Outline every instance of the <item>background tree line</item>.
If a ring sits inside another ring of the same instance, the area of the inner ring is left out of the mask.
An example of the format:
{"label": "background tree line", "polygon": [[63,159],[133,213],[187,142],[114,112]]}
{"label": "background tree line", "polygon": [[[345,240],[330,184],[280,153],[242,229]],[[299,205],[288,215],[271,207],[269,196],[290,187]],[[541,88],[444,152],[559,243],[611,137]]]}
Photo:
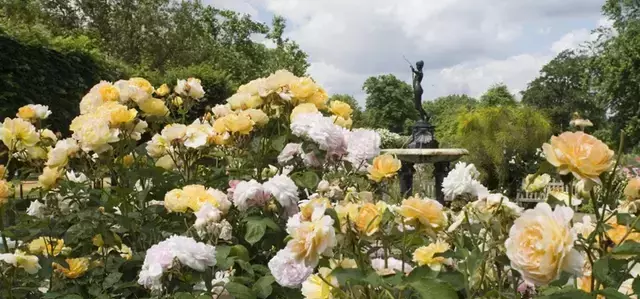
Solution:
{"label": "background tree line", "polygon": [[163,83],[175,84],[175,79],[194,76],[202,80],[207,96],[200,109],[219,103],[226,99],[238,85],[285,67],[297,75],[304,75],[308,66],[306,55],[295,42],[283,37],[285,22],[283,18],[276,16],[270,25],[255,21],[249,16],[204,5],[201,1],[155,0],[0,0],[0,100],[3,104],[0,110],[0,117],[12,116],[19,106],[30,103],[48,104],[54,111],[54,128],[64,132],[71,118],[78,114],[78,102],[91,86],[102,80],[114,80],[136,76],[146,77],[156,85]]}

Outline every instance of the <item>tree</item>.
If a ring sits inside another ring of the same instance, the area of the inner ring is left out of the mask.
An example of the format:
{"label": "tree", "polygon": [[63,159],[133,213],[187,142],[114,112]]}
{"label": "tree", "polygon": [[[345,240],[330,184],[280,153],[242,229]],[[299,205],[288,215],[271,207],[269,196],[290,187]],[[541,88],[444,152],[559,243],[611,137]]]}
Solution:
{"label": "tree", "polygon": [[353,123],[352,127],[356,128],[364,126],[364,117],[363,112],[361,108],[358,103],[353,96],[345,94],[334,94],[329,98],[329,102],[336,100],[344,102],[350,105],[353,110],[352,117]]}
{"label": "tree", "polygon": [[500,83],[502,84],[497,84],[492,86],[486,93],[481,96],[480,101],[481,105],[486,106],[511,106],[516,104],[516,101],[514,97],[509,91],[507,85]]}
{"label": "tree", "polygon": [[428,101],[424,102],[423,106],[425,110],[431,117],[431,122],[436,128],[436,137],[442,147],[446,147],[450,146],[454,143],[453,139],[456,133],[457,125],[457,117],[460,112],[467,111],[477,106],[478,102],[477,100],[466,95],[448,95],[450,96],[439,97],[432,101]]}
{"label": "tree", "polygon": [[[238,84],[266,75],[280,69],[287,69],[298,75],[304,75],[308,66],[307,56],[296,43],[282,36],[286,25],[283,18],[275,16],[271,28],[265,24],[254,20],[249,16],[226,10],[222,10],[203,4],[201,0],[188,1],[168,0],[147,0],[143,1],[121,0],[3,0],[2,19],[12,27],[22,25],[47,27],[53,36],[64,36],[87,35],[104,52],[135,67],[139,74],[156,73],[162,75],[171,68],[208,64],[219,70],[229,73],[232,80]],[[254,40],[257,35],[273,41],[275,47],[271,48]]]}
{"label": "tree", "polygon": [[398,79],[392,74],[374,77],[370,77],[364,82],[363,89],[367,94],[366,103],[366,116],[368,125],[372,127],[381,128],[385,128],[396,133],[405,133],[408,126],[411,122],[418,119],[418,113],[414,108],[412,102],[413,91],[410,85]]}
{"label": "tree", "polygon": [[528,84],[528,88],[522,92],[523,97],[522,102],[542,110],[550,117],[555,134],[566,130],[574,112],[578,112],[582,117],[591,120],[598,127],[603,127],[605,119],[605,110],[596,100],[596,96],[592,89],[592,73],[590,63],[592,58],[582,54],[578,54],[573,51],[563,51],[541,69],[540,76]]}
{"label": "tree", "polygon": [[521,181],[526,173],[534,171],[526,162],[536,161],[536,151],[551,136],[551,126],[545,115],[534,108],[516,105],[515,106],[480,107],[467,111],[462,111],[458,114],[455,139],[456,146],[469,149],[470,154],[467,159],[476,165],[482,174],[483,179],[489,189],[507,188],[513,194],[520,186]]}
{"label": "tree", "polygon": [[596,78],[596,86],[598,90],[598,99],[607,108],[613,141],[617,141],[621,131],[626,135],[625,149],[629,150],[640,145],[640,2],[630,0],[616,1],[608,0],[603,8],[604,14],[614,20],[614,27],[618,34],[608,34],[609,38],[603,39],[599,45],[600,49],[594,63],[598,71]]}

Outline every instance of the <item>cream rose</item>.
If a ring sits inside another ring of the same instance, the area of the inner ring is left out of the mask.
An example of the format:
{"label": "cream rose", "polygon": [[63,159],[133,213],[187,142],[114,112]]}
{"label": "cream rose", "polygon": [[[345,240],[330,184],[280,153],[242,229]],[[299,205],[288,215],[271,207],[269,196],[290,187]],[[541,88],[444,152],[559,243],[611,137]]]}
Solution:
{"label": "cream rose", "polygon": [[557,168],[560,174],[567,174],[571,173],[578,179],[588,179],[599,184],[601,183],[599,176],[602,172],[608,171],[612,166],[614,162],[613,158],[614,153],[608,146],[598,139],[588,134],[579,131],[577,132],[565,132],[558,136],[552,136],[550,142],[543,145],[543,151],[548,162]]}
{"label": "cream rose", "polygon": [[573,211],[567,207],[558,207],[554,210],[546,203],[540,203],[533,209],[525,211],[520,218],[516,219],[510,230],[508,238],[505,243],[506,250],[512,267],[521,273],[525,281],[538,285],[545,285],[556,279],[562,271],[579,274],[583,264],[583,258],[578,251],[573,248],[576,238],[576,232],[572,230],[569,224],[573,216]]}

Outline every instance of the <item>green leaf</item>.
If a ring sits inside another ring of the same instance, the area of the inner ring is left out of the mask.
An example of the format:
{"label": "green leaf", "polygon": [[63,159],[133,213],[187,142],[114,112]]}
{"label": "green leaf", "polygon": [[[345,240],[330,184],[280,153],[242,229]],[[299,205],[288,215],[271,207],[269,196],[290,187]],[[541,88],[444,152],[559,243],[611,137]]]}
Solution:
{"label": "green leaf", "polygon": [[626,240],[626,241],[619,245],[615,247],[612,251],[612,253],[616,254],[633,255],[640,254],[640,243],[630,240]]}
{"label": "green leaf", "polygon": [[538,297],[540,299],[592,299],[591,295],[588,294],[580,290],[573,288],[566,288],[562,289],[557,289],[550,293],[546,293],[542,296]]}
{"label": "green leaf", "polygon": [[80,295],[76,294],[70,294],[66,295],[64,297],[60,297],[60,298],[65,299],[82,299],[84,298]]}
{"label": "green leaf", "polygon": [[420,280],[410,283],[411,288],[417,292],[420,298],[427,299],[435,298],[442,299],[458,299],[458,296],[456,292],[449,284],[438,281],[434,279],[425,278]]}
{"label": "green leaf", "polygon": [[606,288],[602,290],[597,293],[604,295],[605,295],[607,299],[629,299],[629,296],[623,294],[612,288]]}
{"label": "green leaf", "polygon": [[194,299],[194,296],[192,294],[184,292],[180,292],[173,295],[173,298],[178,299]]}
{"label": "green leaf", "polygon": [[282,151],[285,146],[286,140],[287,142],[287,136],[285,135],[281,135],[283,136],[279,136],[271,140],[271,146],[274,150],[279,152]]}
{"label": "green leaf", "polygon": [[442,281],[449,283],[456,291],[464,289],[465,285],[464,281],[465,281],[464,275],[461,273],[457,271],[453,272],[441,272],[438,276],[437,278]]}
{"label": "green leaf", "polygon": [[259,220],[250,220],[246,222],[246,229],[244,237],[246,241],[252,245],[256,243],[261,240],[264,235],[266,231],[266,222]]}
{"label": "green leaf", "polygon": [[298,172],[292,175],[291,177],[298,186],[311,190],[315,190],[320,180],[319,176],[314,172],[312,171],[306,171],[304,172]]}
{"label": "green leaf", "polygon": [[640,294],[640,276],[639,276],[635,278],[634,279],[632,283],[632,288],[635,294]]}
{"label": "green leaf", "polygon": [[233,282],[229,282],[225,286],[228,292],[237,299],[257,299],[256,295],[251,289],[244,285],[237,283]]}
{"label": "green leaf", "polygon": [[351,285],[358,284],[362,284],[362,280],[363,276],[362,272],[358,269],[348,268],[350,269],[342,268],[337,268],[332,271],[331,275],[337,278],[339,285],[347,285],[347,281]]}
{"label": "green leaf", "polygon": [[237,258],[248,262],[250,259],[249,252],[247,248],[242,245],[238,244],[231,247],[230,251],[229,256],[233,257],[237,257]]}
{"label": "green leaf", "polygon": [[421,266],[413,269],[410,273],[406,279],[409,282],[419,281],[425,278],[435,278],[438,274],[438,272],[432,270],[430,267],[426,266]]}
{"label": "green leaf", "polygon": [[230,267],[233,262],[228,260],[229,255],[231,251],[231,247],[226,245],[218,245],[220,246],[216,246],[216,265],[221,268],[226,268]]}
{"label": "green leaf", "polygon": [[106,277],[103,283],[103,289],[106,289],[112,287],[115,283],[119,282],[123,274],[119,272],[112,272]]}
{"label": "green leaf", "polygon": [[608,280],[609,268],[609,259],[607,258],[601,258],[594,263],[593,268],[593,277],[597,280],[601,282],[605,282]]}
{"label": "green leaf", "polygon": [[266,275],[257,280],[255,284],[254,284],[252,288],[255,293],[256,293],[258,297],[262,298],[266,298],[271,294],[273,290],[271,285],[276,281],[272,275]]}

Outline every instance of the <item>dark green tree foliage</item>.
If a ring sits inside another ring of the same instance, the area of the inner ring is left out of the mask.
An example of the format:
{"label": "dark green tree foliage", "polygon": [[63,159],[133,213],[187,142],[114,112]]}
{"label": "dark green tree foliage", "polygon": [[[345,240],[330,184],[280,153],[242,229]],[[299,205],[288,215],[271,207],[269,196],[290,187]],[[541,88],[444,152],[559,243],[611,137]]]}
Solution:
{"label": "dark green tree foliage", "polygon": [[597,77],[598,97],[601,102],[607,106],[613,140],[618,140],[621,130],[626,136],[625,148],[630,149],[640,145],[640,2],[631,0],[615,1],[608,0],[602,9],[606,16],[614,20],[614,29],[618,32],[610,38],[605,40],[600,44],[601,50],[595,58],[595,64],[599,72]]}
{"label": "dark green tree foliage", "polygon": [[352,117],[353,123],[352,127],[356,128],[364,126],[364,115],[362,110],[355,98],[350,95],[342,94],[335,94],[330,97],[329,102],[336,100],[344,102],[350,105],[353,110]]}
{"label": "dark green tree foliage", "polygon": [[436,136],[442,147],[447,147],[454,146],[455,142],[454,138],[457,130],[457,116],[461,113],[469,111],[478,105],[478,101],[475,99],[466,95],[448,95],[450,96],[439,97],[432,101],[428,101],[424,102],[423,106],[425,110],[431,117],[431,122],[436,128]]}
{"label": "dark green tree foliage", "polygon": [[480,104],[487,107],[504,106],[512,106],[516,104],[516,101],[513,95],[509,92],[508,87],[504,84],[496,84],[489,88],[486,93],[481,96],[480,100]]}
{"label": "dark green tree foliage", "polygon": [[19,107],[32,103],[48,105],[53,112],[49,120],[55,131],[67,132],[69,121],[79,113],[78,102],[91,87],[102,79],[107,80],[114,80],[122,76],[116,67],[97,60],[86,53],[78,52],[69,52],[65,53],[38,46],[25,45],[11,38],[0,35],[0,104],[0,118],[14,117]]}
{"label": "dark green tree foliage", "polygon": [[412,101],[413,96],[412,87],[408,84],[389,74],[368,78],[363,85],[363,90],[367,93],[366,104],[366,116],[368,125],[375,128],[385,128],[396,133],[404,133],[409,124],[418,119],[418,113],[414,107]]}
{"label": "dark green tree foliage", "polygon": [[190,113],[196,116],[200,116],[204,114],[206,109],[212,107],[217,104],[222,104],[226,99],[232,95],[234,91],[230,83],[230,75],[224,72],[217,70],[211,65],[204,64],[180,68],[174,68],[168,71],[164,77],[163,83],[165,82],[170,86],[174,87],[178,79],[183,79],[196,76],[200,79],[205,91],[205,96],[201,101]]}
{"label": "dark green tree foliage", "polygon": [[542,110],[548,115],[552,123],[554,132],[559,133],[568,129],[572,114],[577,111],[583,118],[591,120],[597,129],[603,125],[605,118],[605,111],[596,100],[595,94],[591,89],[592,73],[590,69],[591,57],[570,51],[564,51],[543,67],[539,77],[530,82],[527,89],[522,93],[523,97],[522,102]]}

